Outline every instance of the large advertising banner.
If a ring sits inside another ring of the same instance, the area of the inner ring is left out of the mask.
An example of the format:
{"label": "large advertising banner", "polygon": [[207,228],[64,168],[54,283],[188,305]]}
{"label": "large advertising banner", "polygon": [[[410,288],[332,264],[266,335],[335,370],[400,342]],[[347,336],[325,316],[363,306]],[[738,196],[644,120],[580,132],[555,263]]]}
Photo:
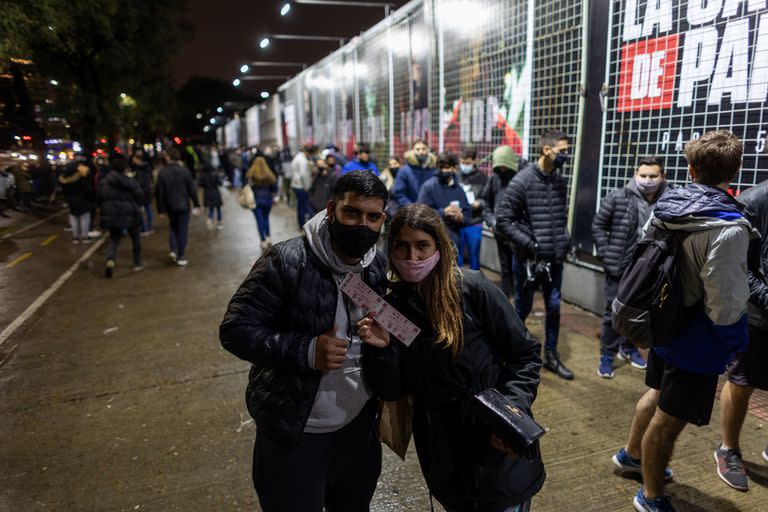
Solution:
{"label": "large advertising banner", "polygon": [[685,143],[714,128],[731,130],[744,144],[743,167],[733,184],[734,195],[764,180],[768,171],[768,153],[766,149],[768,125],[768,6],[765,0],[719,0],[674,2],[670,0],[616,0],[613,5],[608,74],[609,92],[604,119],[604,138],[599,199],[613,188],[622,186],[631,177],[638,157],[656,154],[665,160],[668,179],[677,185],[688,182],[688,170],[684,152]]}
{"label": "large advertising banner", "polygon": [[260,106],[254,106],[246,111],[245,121],[247,146],[255,146],[260,144],[260,127],[259,114]]}
{"label": "large advertising banner", "polygon": [[384,165],[389,154],[389,71],[387,41],[387,32],[381,32],[372,38],[365,41],[357,47],[356,77],[357,75],[360,124],[360,137],[359,142],[365,142],[370,146],[373,158],[379,166]]}
{"label": "large advertising banner", "polygon": [[344,158],[351,158],[355,141],[355,109],[354,105],[355,93],[354,86],[355,82],[354,69],[354,60],[352,52],[344,52],[332,69],[333,76],[336,117],[335,129],[337,134],[334,142],[339,148]]}
{"label": "large advertising banner", "polygon": [[527,157],[527,143],[529,136],[532,78],[532,63],[529,33],[529,19],[533,14],[526,1],[470,0],[466,1],[447,1],[436,4],[438,30],[440,30],[443,75],[441,129],[444,150],[458,152],[470,147],[476,149],[480,158],[487,156],[499,145],[510,145],[519,155]]}

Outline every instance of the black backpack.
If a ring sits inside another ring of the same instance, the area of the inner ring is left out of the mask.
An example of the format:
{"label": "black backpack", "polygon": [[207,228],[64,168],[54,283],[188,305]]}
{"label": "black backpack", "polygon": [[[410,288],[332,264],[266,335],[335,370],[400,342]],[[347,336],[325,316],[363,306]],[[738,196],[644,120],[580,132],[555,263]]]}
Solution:
{"label": "black backpack", "polygon": [[687,323],[693,308],[685,307],[683,301],[683,291],[677,257],[687,233],[655,227],[635,246],[629,266],[621,278],[617,295],[612,304],[612,322],[614,330],[640,349],[667,345],[679,335]]}

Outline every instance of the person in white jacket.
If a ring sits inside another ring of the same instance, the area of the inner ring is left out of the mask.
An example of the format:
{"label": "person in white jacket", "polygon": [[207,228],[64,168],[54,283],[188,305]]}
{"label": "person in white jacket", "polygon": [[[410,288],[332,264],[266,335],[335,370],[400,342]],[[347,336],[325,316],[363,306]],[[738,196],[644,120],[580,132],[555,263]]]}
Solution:
{"label": "person in white jacket", "polygon": [[298,228],[301,232],[305,223],[308,219],[313,217],[314,211],[309,201],[309,190],[312,184],[313,175],[310,166],[310,160],[317,151],[317,146],[311,145],[303,145],[300,151],[293,159],[291,163],[292,174],[291,187],[295,194],[297,199],[297,210]]}

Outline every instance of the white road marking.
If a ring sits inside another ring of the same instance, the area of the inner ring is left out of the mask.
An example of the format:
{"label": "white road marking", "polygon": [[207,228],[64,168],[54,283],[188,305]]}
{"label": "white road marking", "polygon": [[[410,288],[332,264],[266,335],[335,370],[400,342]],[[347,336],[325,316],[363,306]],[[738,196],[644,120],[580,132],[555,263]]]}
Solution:
{"label": "white road marking", "polygon": [[10,233],[0,236],[0,242],[17,235],[18,234],[38,226],[48,221],[53,218],[66,213],[67,209],[64,209],[47,217],[36,222],[30,225]]}
{"label": "white road marking", "polygon": [[30,318],[74,273],[81,264],[89,258],[103,243],[106,239],[106,235],[95,243],[63,274],[25,310],[22,314],[0,333],[0,346],[12,336],[14,332]]}

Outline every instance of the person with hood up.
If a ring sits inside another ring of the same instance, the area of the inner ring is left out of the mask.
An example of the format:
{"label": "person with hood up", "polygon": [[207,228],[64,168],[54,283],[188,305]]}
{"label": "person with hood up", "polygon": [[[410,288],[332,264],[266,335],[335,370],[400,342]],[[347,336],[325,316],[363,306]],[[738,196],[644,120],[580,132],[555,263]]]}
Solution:
{"label": "person with hood up", "polygon": [[251,186],[254,196],[256,206],[253,211],[255,217],[260,238],[260,246],[263,252],[271,246],[271,235],[269,218],[271,210],[277,190],[277,177],[270,169],[266,160],[264,157],[257,157],[249,169],[246,175],[246,186]]}
{"label": "person with hood up", "polygon": [[406,164],[402,166],[397,174],[395,181],[394,195],[400,207],[416,202],[422,187],[426,181],[437,174],[437,158],[434,154],[430,153],[427,145],[423,140],[419,139],[414,142],[411,150],[405,153]]}
{"label": "person with hood up", "polygon": [[203,162],[201,172],[198,178],[198,186],[203,189],[203,204],[208,210],[207,226],[209,230],[214,228],[214,213],[216,216],[216,228],[220,230],[223,229],[222,218],[222,207],[223,203],[221,194],[219,188],[221,182],[218,174],[211,164]]}
{"label": "person with hood up", "polygon": [[538,443],[530,454],[516,454],[474,414],[471,402],[473,395],[493,387],[511,399],[515,405],[529,414],[537,393],[541,364],[540,343],[533,339],[515,312],[507,297],[480,272],[458,268],[453,257],[453,245],[441,220],[432,209],[420,203],[401,208],[391,223],[387,246],[393,285],[385,299],[422,331],[408,347],[392,338],[368,317],[357,324],[361,337],[381,352],[380,360],[396,359],[398,367],[391,373],[385,373],[392,366],[380,366],[366,375],[373,392],[387,400],[397,400],[405,393],[413,394],[413,433],[419,462],[429,490],[448,512],[482,511],[487,512],[519,512],[529,510],[530,500],[541,488],[546,477]]}
{"label": "person with hood up", "polygon": [[100,206],[102,228],[109,230],[111,242],[108,252],[105,273],[105,277],[111,278],[116,264],[116,256],[122,236],[127,232],[131,239],[133,251],[133,271],[143,270],[144,266],[141,259],[141,247],[140,232],[142,224],[141,206],[144,198],[143,192],[139,183],[125,158],[121,157],[115,159],[112,163],[112,171],[99,182],[98,195]]}
{"label": "person with hood up", "polygon": [[709,423],[720,376],[731,360],[748,346],[747,310],[750,288],[747,273],[747,257],[749,241],[760,237],[742,213],[743,206],[728,194],[729,185],[742,165],[743,145],[733,134],[725,130],[709,131],[685,145],[685,154],[693,183],[667,192],[655,205],[647,229],[673,231],[683,236],[676,256],[685,311],[680,312],[681,332],[676,338],[650,350],[645,381],[649,388],[636,405],[627,443],[613,458],[613,462],[623,471],[642,474],[643,484],[634,496],[634,506],[638,512],[675,512],[669,497],[664,495],[665,481],[673,477],[668,466],[677,438],[688,423],[703,427]]}
{"label": "person with hood up", "polygon": [[611,379],[614,375],[613,359],[618,355],[619,359],[629,362],[634,368],[645,369],[647,363],[636,347],[616,333],[612,324],[612,303],[617,294],[620,280],[631,260],[632,254],[637,243],[643,236],[643,229],[655,204],[667,189],[664,170],[661,159],[651,156],[640,159],[632,180],[624,187],[612,191],[604,198],[592,224],[592,234],[598,256],[602,261],[605,272],[605,283],[604,287],[606,302],[601,334],[601,356],[597,372],[600,377]]}
{"label": "person with hood up", "polygon": [[363,379],[370,368],[395,364],[360,340],[355,326],[366,314],[338,289],[348,274],[357,274],[375,293],[383,295],[387,286],[385,257],[375,249],[385,218],[384,208],[389,195],[380,179],[369,171],[352,171],[337,180],[333,202],[304,225],[304,235],[276,244],[260,257],[231,300],[219,331],[223,347],[252,365],[245,400],[257,426],[252,477],[263,512],[339,510],[368,511],[381,469],[381,450],[375,422],[378,406]]}
{"label": "person with hood up", "polygon": [[505,145],[496,147],[492,154],[492,174],[488,179],[480,198],[482,218],[485,223],[494,233],[501,272],[501,289],[506,296],[512,298],[515,284],[513,266],[513,242],[496,229],[496,214],[498,210],[506,188],[521,167],[521,160],[512,147]]}

